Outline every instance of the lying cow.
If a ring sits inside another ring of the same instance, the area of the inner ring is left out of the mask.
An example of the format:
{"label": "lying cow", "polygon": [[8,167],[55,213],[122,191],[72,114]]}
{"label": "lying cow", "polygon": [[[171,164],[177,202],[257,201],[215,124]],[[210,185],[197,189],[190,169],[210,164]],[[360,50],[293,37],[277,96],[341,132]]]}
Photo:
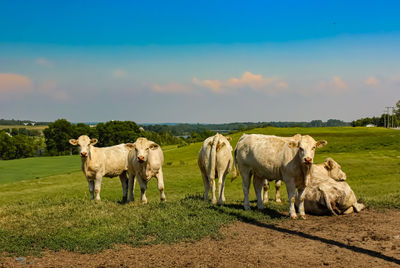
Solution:
{"label": "lying cow", "polygon": [[305,219],[304,202],[304,191],[309,183],[310,179],[311,168],[316,148],[323,147],[327,142],[323,140],[316,142],[310,135],[298,136],[294,139],[265,135],[245,135],[240,138],[235,150],[235,165],[238,164],[242,180],[244,196],[244,209],[250,209],[249,198],[249,189],[251,176],[255,176],[253,181],[257,199],[257,205],[258,209],[263,209],[263,204],[262,191],[264,184],[264,179],[269,178],[284,181],[286,185],[290,204],[289,212],[290,218],[297,218],[295,207],[296,188],[300,197],[299,212],[301,217]]}
{"label": "lying cow", "polygon": [[226,175],[231,171],[232,166],[233,162],[232,151],[233,150],[229,142],[232,139],[229,137],[225,137],[219,133],[206,139],[203,143],[203,145],[199,152],[198,159],[198,165],[201,171],[202,176],[204,185],[204,200],[209,201],[208,194],[211,185],[212,193],[212,203],[217,203],[216,199],[215,190],[215,178],[218,177],[218,189],[219,197],[218,204],[222,204],[225,200],[224,192],[225,180]]}
{"label": "lying cow", "polygon": [[[94,194],[96,194],[95,200],[100,200],[101,183],[103,177],[107,177],[111,178],[119,175],[123,190],[123,197],[122,202],[127,202],[128,182],[127,172],[128,166],[127,158],[129,151],[125,144],[122,144],[114,146],[98,148],[93,146],[99,141],[95,138],[91,139],[86,135],[82,135],[77,139],[70,139],[69,143],[75,146],[79,145],[79,149],[82,165],[82,170],[88,181],[90,195],[91,199],[94,199]],[[132,188],[129,195],[133,196]]]}
{"label": "lying cow", "polygon": [[[333,179],[325,173],[314,172],[310,183],[306,190],[304,197],[304,206],[307,213],[318,215],[330,215],[347,214],[360,211],[366,207],[362,204],[357,202],[356,196],[348,184],[343,181],[337,181]],[[300,204],[300,200],[296,197],[296,206]]]}
{"label": "lying cow", "polygon": [[134,179],[136,175],[140,186],[141,192],[141,203],[147,203],[146,192],[148,182],[152,177],[156,177],[158,181],[158,188],[160,192],[160,197],[161,201],[165,201],[166,199],[164,191],[164,183],[163,176],[162,167],[164,160],[163,153],[160,146],[152,141],[147,140],[146,138],[141,137],[136,140],[135,144],[126,144],[130,151],[128,157],[128,167],[129,181],[133,181],[133,187],[135,183]]}
{"label": "lying cow", "polygon": [[[327,158],[325,162],[321,164],[313,164],[311,177],[312,179],[315,175],[320,174],[328,176],[333,179],[337,181],[342,181],[346,180],[346,173],[341,170],[341,166],[335,161],[331,158]],[[264,190],[263,201],[264,203],[268,202],[268,200],[269,180],[266,179],[264,182]],[[275,197],[276,202],[281,202],[280,198],[280,194],[281,180],[277,180],[275,183],[276,196]]]}

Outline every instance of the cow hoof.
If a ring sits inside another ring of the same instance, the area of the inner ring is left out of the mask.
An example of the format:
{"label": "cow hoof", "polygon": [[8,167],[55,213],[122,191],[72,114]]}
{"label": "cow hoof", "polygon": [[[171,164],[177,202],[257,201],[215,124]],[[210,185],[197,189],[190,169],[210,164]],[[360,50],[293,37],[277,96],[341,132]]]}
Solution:
{"label": "cow hoof", "polygon": [[147,200],[141,200],[142,205],[143,204],[147,204]]}
{"label": "cow hoof", "polygon": [[165,198],[161,198],[160,201],[162,202],[166,202],[166,198],[164,197]]}
{"label": "cow hoof", "polygon": [[300,219],[305,220],[307,219],[305,215],[300,215]]}
{"label": "cow hoof", "polygon": [[297,215],[291,215],[290,217],[291,219],[296,220],[297,219]]}
{"label": "cow hoof", "polygon": [[216,200],[212,200],[212,204],[215,204],[213,205],[217,204],[217,201]]}
{"label": "cow hoof", "polygon": [[218,204],[220,206],[224,205],[223,204],[223,201],[218,201],[217,205]]}
{"label": "cow hoof", "polygon": [[276,201],[277,203],[281,203],[282,202],[281,199],[277,199]]}
{"label": "cow hoof", "polygon": [[244,206],[244,210],[250,210],[250,206]]}

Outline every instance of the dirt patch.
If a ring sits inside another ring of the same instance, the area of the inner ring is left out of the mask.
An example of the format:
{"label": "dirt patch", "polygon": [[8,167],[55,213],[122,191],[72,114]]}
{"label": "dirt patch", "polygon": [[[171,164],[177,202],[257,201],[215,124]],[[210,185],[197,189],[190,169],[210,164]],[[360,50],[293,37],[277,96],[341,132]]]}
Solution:
{"label": "dirt patch", "polygon": [[42,258],[31,257],[21,258],[1,258],[1,267],[296,267],[300,266],[313,267],[327,266],[332,267],[395,267],[400,266],[400,211],[394,210],[379,212],[371,210],[367,210],[357,214],[333,217],[325,217],[309,216],[307,220],[290,220],[273,223],[252,222],[248,223],[238,222],[222,229],[225,239],[219,240],[213,240],[206,238],[194,243],[180,243],[172,245],[159,245],[134,248],[127,246],[120,246],[113,250],[107,250],[97,254],[81,254],[62,251],[58,252],[45,252]]}

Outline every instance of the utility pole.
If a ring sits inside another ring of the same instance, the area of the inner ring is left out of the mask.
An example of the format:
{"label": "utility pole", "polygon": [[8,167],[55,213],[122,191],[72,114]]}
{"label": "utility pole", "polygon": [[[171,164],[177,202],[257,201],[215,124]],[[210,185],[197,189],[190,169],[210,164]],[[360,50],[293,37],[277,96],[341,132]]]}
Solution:
{"label": "utility pole", "polygon": [[396,127],[395,126],[394,118],[396,118],[394,116],[395,112],[394,114],[395,108],[396,107],[391,107],[392,111],[392,128]]}
{"label": "utility pole", "polygon": [[385,107],[386,111],[386,115],[385,116],[387,115],[387,119],[386,128],[389,128],[390,126],[390,118],[389,109],[392,107]]}
{"label": "utility pole", "polygon": [[386,112],[384,109],[383,113],[384,123],[384,128],[386,128]]}

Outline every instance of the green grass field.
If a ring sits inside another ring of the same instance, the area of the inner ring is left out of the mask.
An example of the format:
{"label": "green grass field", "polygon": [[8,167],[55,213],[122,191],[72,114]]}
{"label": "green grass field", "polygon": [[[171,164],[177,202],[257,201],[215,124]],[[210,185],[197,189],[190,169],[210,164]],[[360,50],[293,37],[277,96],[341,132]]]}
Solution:
{"label": "green grass field", "polygon": [[[135,202],[127,205],[118,204],[122,194],[119,178],[103,178],[101,202],[90,201],[87,183],[83,174],[80,170],[80,158],[75,156],[36,158],[6,161],[0,161],[0,238],[0,251],[15,255],[38,254],[44,249],[57,250],[63,249],[80,252],[94,252],[113,247],[116,244],[128,244],[133,246],[158,243],[172,243],[180,241],[192,241],[208,236],[218,239],[222,237],[218,230],[224,225],[238,220],[245,221],[279,221],[288,220],[284,213],[288,210],[286,189],[282,187],[282,204],[270,202],[263,211],[255,210],[255,194],[251,190],[252,211],[243,211],[243,196],[240,177],[231,183],[228,175],[225,194],[227,201],[224,206],[218,207],[202,201],[203,184],[197,164],[197,155],[202,143],[198,143],[179,148],[175,146],[163,147],[165,157],[164,170],[165,190],[167,198],[167,203],[160,203],[155,178],[150,181],[147,194],[149,204],[143,205],[138,203],[140,189],[137,184],[135,192]],[[266,128],[250,130],[246,132],[289,136],[298,133],[311,135],[316,139],[327,139],[328,145],[316,152],[316,163],[323,162],[326,157],[331,157],[341,164],[342,168],[347,174],[348,182],[360,200],[370,207],[377,209],[383,208],[400,209],[400,131],[375,128]],[[242,133],[231,134],[234,146]],[[272,189],[270,197],[274,197]]]}

